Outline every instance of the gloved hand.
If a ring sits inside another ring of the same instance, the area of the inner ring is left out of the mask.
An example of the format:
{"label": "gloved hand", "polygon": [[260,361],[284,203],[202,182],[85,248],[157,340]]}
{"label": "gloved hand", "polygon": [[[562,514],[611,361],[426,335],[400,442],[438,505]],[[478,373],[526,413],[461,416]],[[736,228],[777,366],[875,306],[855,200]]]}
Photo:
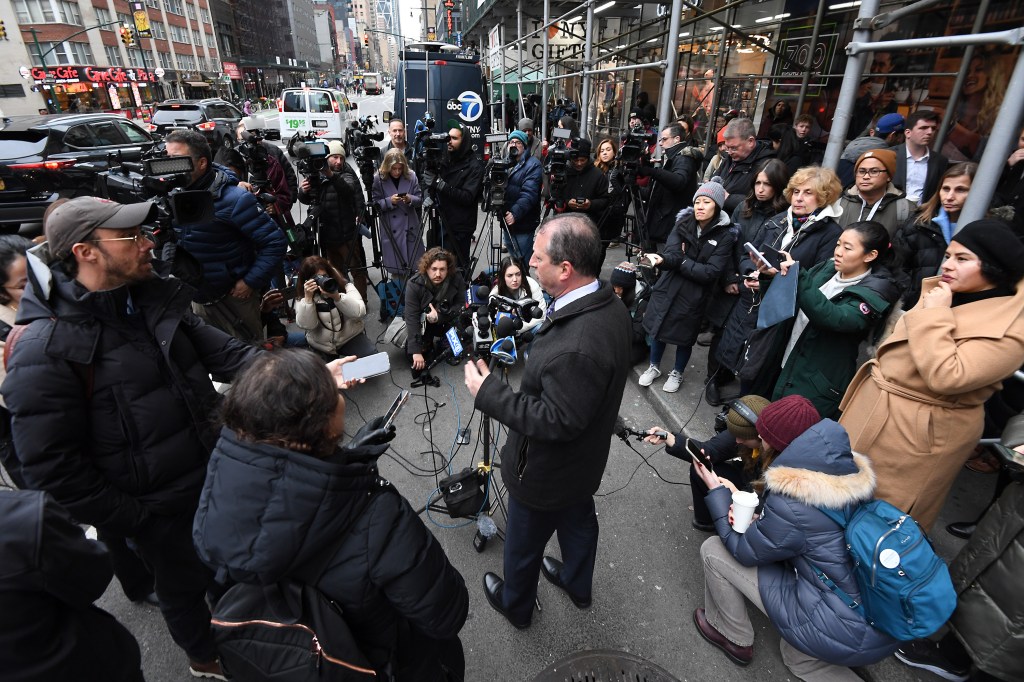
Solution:
{"label": "gloved hand", "polygon": [[395,428],[392,424],[386,428],[383,427],[385,420],[385,416],[381,416],[372,419],[359,428],[356,433],[346,445],[347,448],[356,448],[368,445],[382,445],[387,443],[394,439],[396,432]]}
{"label": "gloved hand", "polygon": [[437,182],[438,178],[437,174],[432,171],[428,170],[423,173],[422,180],[422,186],[427,187],[431,187]]}

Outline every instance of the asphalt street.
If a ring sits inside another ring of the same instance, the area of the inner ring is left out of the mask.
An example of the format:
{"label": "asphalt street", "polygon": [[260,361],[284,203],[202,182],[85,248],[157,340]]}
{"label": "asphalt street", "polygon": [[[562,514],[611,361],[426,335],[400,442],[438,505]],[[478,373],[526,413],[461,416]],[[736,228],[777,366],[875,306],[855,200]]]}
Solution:
{"label": "asphalt street", "polygon": [[[606,649],[630,652],[662,667],[680,680],[753,681],[794,679],[783,664],[778,648],[779,637],[762,614],[752,613],[756,631],[755,658],[750,667],[738,668],[698,635],[690,614],[703,603],[703,574],[698,547],[710,536],[692,529],[687,464],[667,456],[662,449],[632,441],[627,444],[613,437],[608,465],[596,501],[601,530],[592,608],[578,611],[564,594],[542,579],[538,590],[541,609],[528,630],[517,631],[487,605],[480,582],[485,571],[502,572],[502,544],[495,538],[479,554],[472,545],[476,527],[434,511],[421,516],[466,580],[470,595],[470,614],[461,635],[467,659],[467,680],[529,681],[552,663],[580,651]],[[462,368],[440,365],[434,372],[441,380],[440,388],[418,388],[396,421],[398,436],[380,462],[381,474],[390,479],[417,510],[435,496],[438,478],[482,460],[481,423],[462,380]],[[637,367],[628,381],[620,412],[628,424],[639,429],[659,424],[705,438],[713,434],[714,409],[700,399],[707,349],[697,347],[678,394],[638,387],[636,379],[647,363]],[[129,603],[114,580],[99,603],[133,631],[142,648],[145,677],[152,682],[190,680],[185,655],[172,643],[157,609]],[[408,388],[411,376],[404,352],[379,340],[378,348],[389,353],[392,371],[348,392],[347,431],[352,434],[365,420],[384,413],[400,388]],[[987,503],[995,478],[964,472],[936,528],[936,544],[941,554],[950,559],[962,544],[941,530],[949,521],[970,518]],[[863,672],[870,679],[888,682],[940,679],[888,659]],[[391,95],[356,98],[360,115],[379,114],[391,104]],[[383,331],[377,299],[371,295],[366,323],[369,336],[377,340]],[[622,247],[610,249],[604,275],[625,256]],[[455,445],[457,429],[471,427],[471,444]],[[514,366],[507,381],[517,386],[523,367]],[[506,436],[499,428],[492,437],[500,448]],[[499,510],[493,516],[499,528],[505,524]],[[558,557],[557,541],[551,540],[549,552]],[[482,230],[485,250],[489,236]],[[374,282],[380,273],[371,268]]]}

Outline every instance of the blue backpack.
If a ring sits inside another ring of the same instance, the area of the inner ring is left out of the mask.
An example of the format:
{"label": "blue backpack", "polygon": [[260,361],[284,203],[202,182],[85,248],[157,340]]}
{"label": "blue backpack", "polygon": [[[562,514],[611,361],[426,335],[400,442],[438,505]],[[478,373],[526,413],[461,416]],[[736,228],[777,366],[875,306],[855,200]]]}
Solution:
{"label": "blue backpack", "polygon": [[944,625],[956,607],[957,599],[946,563],[936,554],[926,536],[911,516],[882,500],[875,500],[841,510],[817,508],[844,529],[847,547],[854,565],[854,573],[861,595],[860,603],[852,599],[816,566],[810,564],[818,578],[850,607],[856,609],[874,627],[900,641],[908,641],[928,637]]}

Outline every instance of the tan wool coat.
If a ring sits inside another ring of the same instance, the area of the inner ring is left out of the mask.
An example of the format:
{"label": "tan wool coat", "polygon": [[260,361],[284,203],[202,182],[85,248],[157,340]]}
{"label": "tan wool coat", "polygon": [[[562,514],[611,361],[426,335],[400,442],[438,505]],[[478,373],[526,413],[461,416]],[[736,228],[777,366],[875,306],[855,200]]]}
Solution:
{"label": "tan wool coat", "polygon": [[[839,407],[842,411],[840,422],[849,433],[852,449],[870,456],[878,481],[876,496],[911,514],[926,531],[933,525],[958,474],[982,434],[985,401],[1003,386],[1001,382],[1024,364],[1024,280],[1014,296],[995,297],[950,308],[922,308],[920,301],[898,321],[892,334],[878,349],[877,358],[860,367]],[[936,286],[940,277],[923,279],[922,296]]]}

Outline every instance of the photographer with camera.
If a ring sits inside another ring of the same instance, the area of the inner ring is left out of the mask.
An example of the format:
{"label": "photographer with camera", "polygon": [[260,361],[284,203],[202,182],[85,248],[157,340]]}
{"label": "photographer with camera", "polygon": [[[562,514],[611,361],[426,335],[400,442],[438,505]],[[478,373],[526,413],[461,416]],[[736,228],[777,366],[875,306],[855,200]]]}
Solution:
{"label": "photographer with camera", "polygon": [[173,224],[180,246],[198,261],[202,269],[203,280],[194,297],[194,310],[204,320],[240,340],[251,343],[263,338],[263,328],[260,311],[262,291],[280,269],[287,245],[285,236],[251,193],[238,186],[236,177],[224,168],[212,163],[212,153],[205,136],[194,130],[175,130],[165,138],[166,151],[169,157],[189,156],[193,164],[191,181],[186,190],[207,190],[213,197],[214,218],[208,222],[181,224],[176,220]]}
{"label": "photographer with camera", "polygon": [[365,334],[363,319],[366,314],[366,307],[353,283],[349,281],[325,258],[318,256],[309,256],[302,261],[298,269],[295,288],[296,292],[295,315],[296,325],[305,332],[305,339],[309,347],[330,359],[349,356],[363,357],[375,353],[375,347]]}
{"label": "photographer with camera", "polygon": [[408,280],[405,293],[404,319],[406,323],[407,337],[406,352],[410,358],[414,379],[418,379],[421,373],[433,358],[435,338],[443,337],[453,318],[459,314],[465,301],[467,284],[456,267],[455,258],[451,253],[439,247],[434,247],[425,253],[419,260],[417,273]]}
{"label": "photographer with camera", "polygon": [[229,170],[239,179],[238,185],[256,196],[267,212],[278,225],[285,229],[285,216],[290,221],[290,211],[293,201],[293,195],[289,192],[283,172],[273,159],[264,159],[263,170],[254,173],[249,169],[251,163],[241,150],[245,148],[240,144],[238,149],[220,148],[213,161]]}
{"label": "photographer with camera", "polygon": [[653,178],[647,197],[646,237],[643,246],[645,250],[653,251],[665,243],[675,223],[676,217],[680,210],[692,204],[692,197],[697,188],[698,161],[690,154],[684,154],[683,130],[679,125],[673,123],[662,129],[658,141],[663,153],[661,167],[641,163],[637,171],[637,176]]}
{"label": "photographer with camera", "polygon": [[518,257],[520,262],[529,263],[532,257],[534,232],[540,222],[541,204],[541,190],[544,172],[539,160],[531,156],[526,148],[528,141],[527,135],[521,131],[514,131],[509,134],[507,154],[515,164],[508,173],[508,178],[504,193],[506,210],[503,219],[512,238],[515,242],[515,247],[505,239],[506,246],[514,256]]}
{"label": "photographer with camera", "polygon": [[267,150],[270,158],[277,162],[283,172],[286,184],[291,196],[291,203],[294,203],[298,193],[298,182],[295,170],[282,149],[266,140],[263,131],[265,124],[263,120],[255,116],[247,116],[240,121],[236,129],[236,138],[239,143],[247,142],[244,133],[248,132],[256,137],[254,141]]}
{"label": "photographer with camera", "polygon": [[481,160],[474,154],[465,129],[460,125],[449,130],[447,146],[448,160],[439,170],[429,168],[424,172],[422,186],[427,188],[429,201],[436,204],[441,222],[440,234],[428,233],[427,242],[429,247],[440,245],[455,253],[459,267],[468,274],[472,238],[476,230],[478,209],[477,204],[481,194],[485,169]]}
{"label": "photographer with camera", "polygon": [[328,154],[326,164],[320,171],[319,175],[305,176],[300,184],[299,201],[304,204],[316,204],[319,208],[319,231],[317,238],[322,253],[337,271],[348,274],[365,305],[367,301],[368,281],[366,271],[366,260],[360,232],[357,224],[365,209],[365,203],[358,177],[345,161],[344,146],[340,141],[333,140],[328,143]]}

